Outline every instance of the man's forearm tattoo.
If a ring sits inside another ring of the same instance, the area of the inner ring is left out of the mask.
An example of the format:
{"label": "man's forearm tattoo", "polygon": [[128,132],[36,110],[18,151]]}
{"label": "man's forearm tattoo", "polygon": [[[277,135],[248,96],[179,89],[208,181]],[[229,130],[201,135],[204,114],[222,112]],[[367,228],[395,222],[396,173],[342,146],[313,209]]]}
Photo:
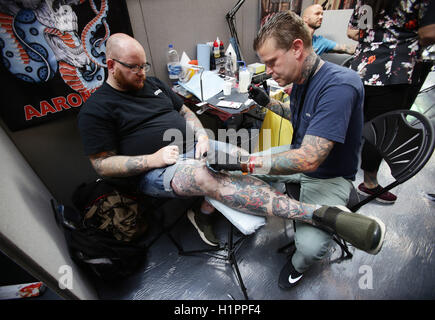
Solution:
{"label": "man's forearm tattoo", "polygon": [[148,164],[147,157],[145,156],[131,156],[133,157],[128,157],[127,161],[125,161],[125,173],[131,175],[136,175],[148,170],[149,169]]}
{"label": "man's forearm tattoo", "polygon": [[183,105],[183,106],[180,110],[180,114],[192,128],[195,133],[196,137],[198,137],[202,135],[207,135],[200,121],[196,115],[188,108]]}
{"label": "man's forearm tattoo", "polygon": [[333,147],[334,142],[328,140],[317,136],[306,135],[300,148],[292,150],[275,155],[272,156],[270,174],[292,174],[300,172],[307,172],[314,171],[326,158]]}
{"label": "man's forearm tattoo", "polygon": [[91,156],[91,162],[93,166],[96,171],[100,176],[117,177],[122,177],[133,176],[149,170],[148,162],[147,156],[122,156],[118,155],[113,151],[100,153],[96,156]]}
{"label": "man's forearm tattoo", "polygon": [[268,109],[286,119],[290,121],[291,119],[291,111],[289,103],[284,103],[280,101],[273,99],[271,99],[270,103],[265,107],[268,108]]}

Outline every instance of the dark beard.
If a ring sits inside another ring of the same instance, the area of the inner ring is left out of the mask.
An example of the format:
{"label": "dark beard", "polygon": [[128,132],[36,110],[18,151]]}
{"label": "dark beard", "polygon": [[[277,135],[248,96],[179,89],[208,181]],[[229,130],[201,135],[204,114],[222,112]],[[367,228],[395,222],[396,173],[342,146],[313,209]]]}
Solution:
{"label": "dark beard", "polygon": [[133,84],[131,84],[121,75],[116,75],[115,74],[114,79],[119,87],[123,89],[122,90],[130,92],[135,91],[141,90],[143,86],[139,87]]}

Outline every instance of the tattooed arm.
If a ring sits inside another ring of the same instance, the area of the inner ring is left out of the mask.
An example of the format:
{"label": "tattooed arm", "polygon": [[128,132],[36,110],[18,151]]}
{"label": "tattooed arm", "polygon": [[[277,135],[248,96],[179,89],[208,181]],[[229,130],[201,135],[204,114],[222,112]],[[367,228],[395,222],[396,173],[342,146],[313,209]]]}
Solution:
{"label": "tattooed arm", "polygon": [[156,152],[150,155],[128,156],[118,155],[113,151],[103,152],[89,156],[92,165],[98,175],[105,177],[125,177],[137,175],[152,169],[157,168],[164,167],[175,163],[179,155],[178,146],[171,145],[162,148]]}
{"label": "tattooed arm", "polygon": [[203,136],[207,137],[207,134],[202,125],[200,121],[193,111],[192,111],[186,106],[184,104],[180,110],[180,113],[184,118],[186,121],[192,128],[194,130],[195,136],[197,140],[201,140],[199,139],[202,135]]}
{"label": "tattooed arm", "polygon": [[270,101],[265,107],[273,112],[290,121],[291,121],[291,114],[290,105],[289,103],[285,103],[274,99],[270,99]]}
{"label": "tattooed arm", "polygon": [[195,158],[198,159],[205,156],[209,150],[209,145],[208,136],[206,132],[201,123],[195,114],[186,106],[184,104],[180,110],[180,114],[184,117],[188,125],[190,125],[194,132],[197,141],[195,153]]}
{"label": "tattooed arm", "polygon": [[253,159],[255,168],[259,168],[256,171],[254,168],[254,172],[262,173],[266,172],[272,175],[287,175],[302,172],[310,172],[315,171],[326,158],[334,146],[334,142],[320,137],[310,135],[306,135],[303,140],[302,144],[300,148],[291,150],[282,153],[271,155],[271,161],[267,161],[267,157],[256,157]]}
{"label": "tattooed arm", "polygon": [[356,48],[356,44],[350,44],[352,45],[346,44],[338,44],[329,52],[336,53],[343,53],[351,55],[355,54],[354,53]]}

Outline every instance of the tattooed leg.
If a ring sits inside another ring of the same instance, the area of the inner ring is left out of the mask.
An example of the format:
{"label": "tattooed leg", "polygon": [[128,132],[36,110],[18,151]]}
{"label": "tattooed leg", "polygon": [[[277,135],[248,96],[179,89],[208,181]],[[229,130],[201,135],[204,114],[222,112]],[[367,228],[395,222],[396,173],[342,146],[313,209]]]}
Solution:
{"label": "tattooed leg", "polygon": [[272,188],[265,182],[252,176],[235,175],[220,172],[216,173],[208,169],[203,162],[192,160],[188,160],[179,165],[171,183],[176,194],[184,196],[206,196],[215,199],[236,210],[249,214],[265,216],[276,216],[289,219],[296,219],[313,224],[312,219],[312,212],[321,206],[305,204],[292,199],[285,195],[280,193]]}
{"label": "tattooed leg", "polygon": [[375,188],[378,186],[377,175],[377,171],[372,172],[366,171],[364,171],[364,185],[368,188],[370,189]]}

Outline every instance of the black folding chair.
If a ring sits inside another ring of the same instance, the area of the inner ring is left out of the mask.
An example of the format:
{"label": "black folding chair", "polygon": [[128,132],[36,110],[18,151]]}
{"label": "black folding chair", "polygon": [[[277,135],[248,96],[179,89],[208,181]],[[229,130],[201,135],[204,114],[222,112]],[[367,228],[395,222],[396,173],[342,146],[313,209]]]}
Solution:
{"label": "black folding chair", "polygon": [[431,157],[434,149],[434,128],[427,117],[418,112],[410,110],[397,110],[377,117],[365,124],[363,133],[365,140],[374,145],[390,168],[391,174],[396,180],[379,190],[378,192],[364,199],[350,208],[352,211],[356,211],[364,205],[374,199],[381,194],[408,180],[421,170]]}
{"label": "black folding chair", "polygon": [[341,66],[348,68],[350,68],[350,66],[352,62],[352,60],[355,58],[352,56],[350,56],[344,60],[341,64]]}
{"label": "black folding chair", "polygon": [[[355,189],[353,188],[347,207],[353,212],[357,211],[364,205],[375,199],[378,196],[407,181],[420,171],[429,160],[433,152],[435,143],[434,127],[426,116],[418,112],[410,110],[397,110],[379,116],[366,123],[363,130],[363,136],[365,140],[374,145],[388,165],[395,180],[372,195],[361,200],[358,195]],[[342,257],[346,253],[345,259],[349,259],[353,257],[349,251],[346,242],[335,234],[333,236],[334,241],[339,244],[342,249]],[[287,195],[299,200],[299,185],[295,184],[286,184]],[[278,252],[282,252],[286,249],[294,244],[294,239],[292,242],[278,249]]]}

